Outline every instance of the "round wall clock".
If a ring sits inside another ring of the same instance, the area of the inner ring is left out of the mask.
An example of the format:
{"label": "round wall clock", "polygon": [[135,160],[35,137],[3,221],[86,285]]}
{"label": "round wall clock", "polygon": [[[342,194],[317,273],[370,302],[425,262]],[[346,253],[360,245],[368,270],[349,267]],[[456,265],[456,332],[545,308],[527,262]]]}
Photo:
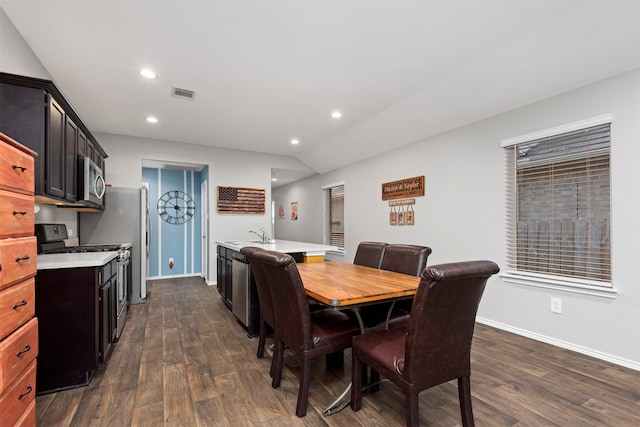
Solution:
{"label": "round wall clock", "polygon": [[195,210],[195,202],[189,195],[181,191],[173,190],[175,191],[168,191],[159,198],[157,206],[159,216],[166,222],[170,224],[181,224],[190,220],[194,216]]}

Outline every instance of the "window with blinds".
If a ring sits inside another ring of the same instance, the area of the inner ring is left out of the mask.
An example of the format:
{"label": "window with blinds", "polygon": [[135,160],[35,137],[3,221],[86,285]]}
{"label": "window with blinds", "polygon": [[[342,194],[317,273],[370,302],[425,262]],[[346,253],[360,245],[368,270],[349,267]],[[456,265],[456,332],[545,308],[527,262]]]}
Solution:
{"label": "window with blinds", "polygon": [[507,202],[507,268],[512,273],[576,281],[589,286],[611,287],[610,213],[611,209],[610,186],[610,119],[609,122],[518,143],[506,147],[506,157],[508,197]]}
{"label": "window with blinds", "polygon": [[324,188],[324,244],[338,247],[339,251],[344,251],[344,185],[340,184]]}

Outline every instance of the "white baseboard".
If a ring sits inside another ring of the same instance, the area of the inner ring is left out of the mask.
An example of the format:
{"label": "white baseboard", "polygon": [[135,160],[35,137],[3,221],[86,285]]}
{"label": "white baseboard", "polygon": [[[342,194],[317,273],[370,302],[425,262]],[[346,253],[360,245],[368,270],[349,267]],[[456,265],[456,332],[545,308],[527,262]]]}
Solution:
{"label": "white baseboard", "polygon": [[155,276],[147,277],[146,280],[152,280],[150,281],[157,280],[170,279],[174,278],[195,277],[201,277],[200,273],[195,273],[191,274],[181,274],[162,276]]}
{"label": "white baseboard", "polygon": [[640,363],[608,354],[595,350],[546,336],[498,322],[483,318],[477,317],[477,322],[529,338],[583,354],[621,366],[640,371]]}

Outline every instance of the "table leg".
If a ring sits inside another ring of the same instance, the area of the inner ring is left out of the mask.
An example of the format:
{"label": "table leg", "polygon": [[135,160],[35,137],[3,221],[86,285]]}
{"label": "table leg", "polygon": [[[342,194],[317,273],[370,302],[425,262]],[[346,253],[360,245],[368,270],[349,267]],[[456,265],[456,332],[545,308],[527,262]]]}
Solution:
{"label": "table leg", "polygon": [[[349,396],[352,385],[352,381],[349,382],[344,391],[332,402],[328,406],[323,409],[323,415],[328,416],[332,415],[344,409],[350,402],[350,396]],[[358,307],[351,308],[355,314],[358,321],[360,328],[362,334],[365,330],[363,321]]]}
{"label": "table leg", "polygon": [[[350,392],[352,385],[352,381],[350,380],[344,391],[336,399],[323,409],[323,416],[329,416],[339,412],[349,405],[350,401]],[[363,320],[358,307],[351,308],[355,314],[359,324],[362,335],[377,328],[371,328],[369,329],[365,328]],[[385,329],[388,329],[391,313],[395,304],[395,301],[393,301],[386,316]],[[367,384],[362,388],[365,390],[374,386],[378,386],[383,381],[379,381],[374,384]]]}

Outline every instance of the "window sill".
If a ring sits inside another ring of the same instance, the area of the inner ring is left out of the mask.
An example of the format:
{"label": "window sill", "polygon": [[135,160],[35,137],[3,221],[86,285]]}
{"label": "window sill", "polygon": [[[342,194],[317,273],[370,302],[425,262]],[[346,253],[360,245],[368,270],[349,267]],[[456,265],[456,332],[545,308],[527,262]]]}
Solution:
{"label": "window sill", "polygon": [[527,286],[556,290],[566,292],[593,296],[611,299],[616,299],[618,295],[618,290],[614,288],[602,287],[566,281],[561,278],[541,277],[537,277],[511,272],[507,272],[499,275],[504,282]]}

